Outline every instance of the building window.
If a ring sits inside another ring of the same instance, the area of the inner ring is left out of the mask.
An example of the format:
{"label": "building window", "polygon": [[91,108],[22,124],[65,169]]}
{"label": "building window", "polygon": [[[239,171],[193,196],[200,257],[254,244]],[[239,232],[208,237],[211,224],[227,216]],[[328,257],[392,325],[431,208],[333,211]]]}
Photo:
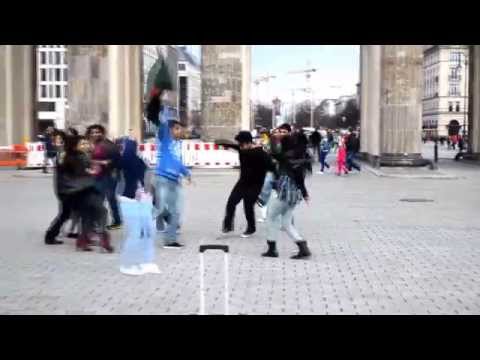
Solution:
{"label": "building window", "polygon": [[450,54],[450,61],[451,65],[456,66],[454,65],[459,65],[461,61],[461,54],[463,53],[456,51],[452,51]]}
{"label": "building window", "polygon": [[186,69],[186,65],[182,63],[178,64],[178,70],[183,71],[187,70]]}
{"label": "building window", "polygon": [[46,81],[46,70],[44,69],[42,69],[40,70],[41,74],[41,81]]}
{"label": "building window", "polygon": [[54,80],[58,82],[61,81],[61,71],[58,67],[56,70],[55,68],[55,78]]}
{"label": "building window", "polygon": [[40,87],[41,91],[41,98],[46,98],[47,96],[47,86],[43,85]]}
{"label": "building window", "polygon": [[460,103],[458,100],[456,103],[456,112],[460,112]]}
{"label": "building window", "polygon": [[61,86],[59,85],[57,85],[55,86],[56,90],[56,96],[54,97],[59,98],[63,97],[61,95]]}
{"label": "building window", "polygon": [[47,59],[46,58],[46,52],[42,51],[41,50],[40,55],[41,61],[40,61],[42,65],[46,64]]}
{"label": "building window", "polygon": [[48,64],[54,64],[53,53],[54,52],[49,52],[48,55]]}
{"label": "building window", "polygon": [[448,105],[448,111],[451,112],[453,111],[453,102],[449,102]]}
{"label": "building window", "polygon": [[67,91],[68,89],[66,85],[64,87],[64,98],[67,99],[68,99],[68,91]]}
{"label": "building window", "polygon": [[57,51],[56,53],[55,51],[55,64],[60,65],[61,63],[61,53]]}
{"label": "building window", "polygon": [[68,69],[64,68],[66,69],[63,69],[63,81],[68,81]]}
{"label": "building window", "polygon": [[449,90],[449,96],[461,96],[460,92],[460,88],[458,83],[450,83]]}

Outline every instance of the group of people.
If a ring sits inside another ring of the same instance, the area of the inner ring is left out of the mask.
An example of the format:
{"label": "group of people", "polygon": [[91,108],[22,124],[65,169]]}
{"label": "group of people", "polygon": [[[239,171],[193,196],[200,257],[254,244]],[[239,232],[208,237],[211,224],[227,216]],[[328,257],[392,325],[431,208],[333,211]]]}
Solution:
{"label": "group of people", "polygon": [[[181,149],[184,127],[169,111],[169,107],[161,105],[165,90],[153,93],[147,108],[147,118],[158,127],[157,140],[157,163],[152,180],[146,185],[146,165],[137,155],[137,142],[129,135],[113,142],[107,138],[105,128],[100,125],[91,125],[83,136],[73,129],[66,131],[55,130],[51,132],[52,144],[49,149],[53,154],[56,163],[54,180],[55,192],[59,201],[59,213],[46,232],[45,243],[49,245],[63,244],[57,239],[63,225],[71,218],[73,226],[68,237],[76,238],[76,248],[81,251],[91,251],[93,246],[98,245],[106,252],[113,253],[109,231],[121,228],[122,224],[126,224],[122,258],[126,259],[143,245],[143,254],[120,269],[124,274],[137,275],[148,272],[159,273],[158,269],[154,263],[154,233],[164,232],[164,248],[183,248],[178,238],[183,220],[183,182],[192,183],[192,174],[182,161]],[[322,172],[329,167],[326,159],[333,146],[334,141],[331,133],[322,138],[317,131],[310,139],[301,131],[292,131],[290,124],[284,124],[267,134],[262,134],[261,144],[256,144],[250,132],[240,131],[233,141],[217,139],[216,144],[238,151],[240,160],[240,177],[228,197],[222,227],[223,234],[234,232],[235,207],[243,200],[247,227],[240,237],[247,238],[256,233],[255,205],[260,206],[267,229],[266,236],[267,250],[261,256],[278,258],[277,241],[281,230],[285,231],[299,248],[293,259],[306,259],[312,255],[307,242],[294,225],[294,212],[302,201],[308,202],[310,198],[305,183],[305,177],[312,173],[313,156],[308,147],[311,143],[318,154]],[[338,140],[337,173],[350,171],[352,167],[361,170],[354,160],[358,148],[358,138],[351,132]],[[112,223],[107,225],[108,212],[106,206],[107,202],[111,211]],[[123,184],[123,192],[117,191],[120,178]]]}
{"label": "group of people", "polygon": [[219,145],[237,150],[240,158],[240,177],[228,198],[225,217],[223,221],[223,233],[227,234],[234,231],[234,218],[236,206],[243,200],[245,216],[247,221],[247,228],[241,236],[246,239],[256,232],[254,209],[255,204],[267,209],[266,213],[267,231],[267,251],[261,255],[267,257],[278,257],[277,242],[279,234],[282,229],[291,237],[298,247],[298,253],[291,258],[296,259],[310,258],[311,254],[307,242],[294,226],[293,217],[297,205],[302,201],[309,202],[309,195],[305,185],[305,177],[312,172],[312,160],[307,150],[309,141],[305,141],[305,135],[299,132],[293,133],[290,124],[284,124],[278,128],[274,130],[269,138],[264,137],[264,142],[260,145],[254,144],[251,133],[247,131],[241,131],[235,138],[236,144],[228,141],[215,141]]}
{"label": "group of people", "polygon": [[[104,250],[110,253],[114,250],[110,241],[109,230],[120,229],[122,222],[117,197],[117,187],[120,174],[123,174],[124,184],[123,196],[133,198],[137,189],[137,183],[143,183],[146,166],[142,160],[137,156],[137,145],[134,139],[126,137],[115,143],[106,137],[106,129],[100,124],[89,126],[84,136],[72,128],[66,131],[56,130],[52,131],[52,141],[55,161],[54,182],[54,189],[59,202],[59,212],[46,232],[44,241],[48,245],[59,245],[64,243],[57,239],[63,226],[68,220],[72,220],[72,227],[68,237],[76,238],[76,249],[83,251],[92,251],[91,246],[98,244]],[[113,221],[107,225],[108,211],[104,204],[106,200],[108,202]]]}

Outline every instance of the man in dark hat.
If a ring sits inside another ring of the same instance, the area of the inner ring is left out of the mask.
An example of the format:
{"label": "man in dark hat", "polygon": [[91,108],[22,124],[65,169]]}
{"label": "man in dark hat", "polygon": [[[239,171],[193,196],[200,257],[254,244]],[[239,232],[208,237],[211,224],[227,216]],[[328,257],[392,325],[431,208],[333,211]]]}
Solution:
{"label": "man in dark hat", "polygon": [[261,147],[253,144],[253,138],[250,132],[241,130],[235,138],[237,145],[227,141],[217,140],[216,144],[239,151],[240,163],[240,177],[233,189],[227,203],[225,217],[223,223],[223,233],[225,234],[234,231],[234,218],[236,207],[243,199],[245,216],[248,224],[246,231],[242,235],[243,239],[249,237],[256,232],[254,206],[260,193],[265,180],[266,173],[269,171],[275,172],[276,170],[271,157]]}

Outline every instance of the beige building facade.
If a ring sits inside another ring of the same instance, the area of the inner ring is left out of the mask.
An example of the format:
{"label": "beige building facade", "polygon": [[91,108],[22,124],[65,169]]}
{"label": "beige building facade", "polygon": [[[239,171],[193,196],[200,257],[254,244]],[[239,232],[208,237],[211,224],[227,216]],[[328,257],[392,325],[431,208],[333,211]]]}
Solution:
{"label": "beige building facade", "polygon": [[468,134],[468,92],[469,74],[468,70],[469,53],[468,46],[464,45],[424,45],[423,86],[423,99],[422,124],[424,135],[444,137],[448,136],[449,124],[456,121],[461,125],[460,132],[463,133],[464,129]]}

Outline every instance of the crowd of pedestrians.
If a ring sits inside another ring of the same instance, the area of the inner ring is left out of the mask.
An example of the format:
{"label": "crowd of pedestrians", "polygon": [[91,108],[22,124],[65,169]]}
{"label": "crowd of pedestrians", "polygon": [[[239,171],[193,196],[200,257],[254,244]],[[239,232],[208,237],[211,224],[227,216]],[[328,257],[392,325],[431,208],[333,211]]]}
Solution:
{"label": "crowd of pedestrians", "polygon": [[[68,236],[76,239],[76,248],[80,251],[91,251],[96,246],[108,253],[114,252],[109,232],[124,228],[121,255],[121,271],[126,274],[135,275],[160,272],[154,260],[156,237],[163,232],[163,247],[177,249],[185,246],[178,239],[184,221],[182,214],[184,206],[183,183],[192,184],[191,172],[182,161],[181,143],[184,133],[184,125],[171,114],[168,107],[161,105],[167,91],[153,92],[147,109],[148,119],[158,127],[157,140],[157,164],[150,181],[146,181],[147,166],[138,155],[138,143],[131,135],[113,140],[109,139],[105,128],[97,123],[89,127],[82,136],[74,128],[64,131],[50,128],[47,133],[49,158],[54,159],[54,188],[59,204],[58,214],[46,231],[45,240],[46,245],[59,245],[63,243],[58,237],[65,222],[72,220]],[[295,225],[294,214],[301,201],[309,202],[310,196],[305,183],[305,178],[312,173],[313,163],[318,159],[321,174],[333,167],[327,156],[331,153],[336,153],[336,175],[347,174],[354,169],[361,171],[356,159],[359,148],[359,138],[353,130],[341,136],[330,131],[322,135],[317,129],[308,137],[303,131],[295,130],[288,124],[284,124],[270,131],[261,130],[258,144],[249,131],[242,131],[232,140],[217,140],[216,144],[238,151],[240,162],[240,175],[226,202],[225,213],[221,228],[223,234],[233,233],[236,207],[242,200],[247,226],[240,237],[248,238],[257,232],[255,205],[259,205],[261,215],[258,221],[266,223],[266,237],[267,251],[261,255],[267,257],[279,257],[277,243],[280,231],[285,231],[298,247],[298,251],[292,259],[305,259],[312,255],[307,243]]]}

